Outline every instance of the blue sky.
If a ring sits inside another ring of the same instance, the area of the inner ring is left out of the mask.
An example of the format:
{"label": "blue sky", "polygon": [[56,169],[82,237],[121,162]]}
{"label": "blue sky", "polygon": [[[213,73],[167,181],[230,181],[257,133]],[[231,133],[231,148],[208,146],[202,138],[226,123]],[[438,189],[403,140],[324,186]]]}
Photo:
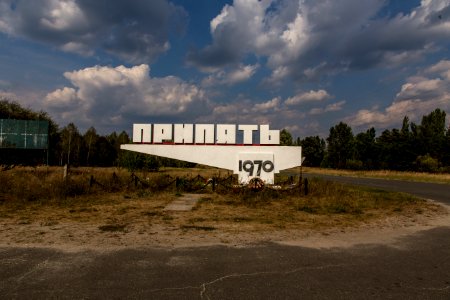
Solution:
{"label": "blue sky", "polygon": [[99,1],[81,0],[0,0],[0,96],[15,100],[26,107],[47,111],[61,127],[73,121],[82,133],[92,125],[101,133],[131,129],[133,123],[215,123],[270,124],[273,129],[287,128],[296,137],[314,135],[327,136],[330,128],[342,120],[353,127],[355,134],[374,126],[378,133],[387,128],[398,128],[405,114],[414,122],[437,107],[450,113],[450,0],[338,0],[238,0],[230,1],[208,0]]}

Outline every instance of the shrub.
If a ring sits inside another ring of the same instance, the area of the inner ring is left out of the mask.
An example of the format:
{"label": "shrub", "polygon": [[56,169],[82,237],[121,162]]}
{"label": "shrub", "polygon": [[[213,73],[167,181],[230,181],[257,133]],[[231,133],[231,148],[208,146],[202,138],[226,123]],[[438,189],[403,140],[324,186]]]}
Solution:
{"label": "shrub", "polygon": [[437,172],[439,169],[439,161],[428,154],[425,155],[417,157],[416,162],[417,167],[418,171],[425,172]]}
{"label": "shrub", "polygon": [[360,170],[364,169],[363,161],[350,159],[346,161],[346,167],[347,169],[356,170]]}

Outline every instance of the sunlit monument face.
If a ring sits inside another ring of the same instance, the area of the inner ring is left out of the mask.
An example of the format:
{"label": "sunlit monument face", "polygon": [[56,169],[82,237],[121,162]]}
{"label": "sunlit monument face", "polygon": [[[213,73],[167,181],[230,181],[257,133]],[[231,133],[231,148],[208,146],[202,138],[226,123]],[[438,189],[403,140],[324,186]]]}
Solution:
{"label": "sunlit monument face", "polygon": [[274,184],[274,174],[281,170],[301,165],[301,147],[295,146],[280,146],[280,130],[270,130],[269,125],[206,124],[133,124],[133,144],[121,145],[122,149],[186,161],[231,170],[234,174],[238,174],[239,182],[245,184],[255,177],[262,179],[267,184]]}

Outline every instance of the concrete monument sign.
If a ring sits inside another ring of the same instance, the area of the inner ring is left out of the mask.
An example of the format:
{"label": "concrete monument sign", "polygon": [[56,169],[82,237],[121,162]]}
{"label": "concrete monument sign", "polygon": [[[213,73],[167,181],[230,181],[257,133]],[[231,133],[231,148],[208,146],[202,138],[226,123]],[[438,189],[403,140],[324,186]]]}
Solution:
{"label": "concrete monument sign", "polygon": [[246,185],[252,178],[258,177],[268,184],[274,184],[274,174],[281,170],[301,165],[301,146],[279,146],[280,134],[279,130],[271,130],[268,125],[206,124],[133,124],[133,144],[127,144],[121,145],[121,149],[186,161],[231,170],[234,174],[238,174],[239,182]]}

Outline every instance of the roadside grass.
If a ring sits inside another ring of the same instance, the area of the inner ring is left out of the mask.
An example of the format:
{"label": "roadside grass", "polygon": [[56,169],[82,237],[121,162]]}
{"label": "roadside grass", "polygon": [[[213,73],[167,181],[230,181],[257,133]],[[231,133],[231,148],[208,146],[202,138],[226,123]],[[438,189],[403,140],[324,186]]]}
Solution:
{"label": "roadside grass", "polygon": [[[292,229],[296,228],[311,229],[327,228],[338,226],[355,226],[359,224],[396,215],[406,217],[412,217],[418,213],[437,212],[440,208],[423,200],[404,194],[346,185],[313,178],[310,182],[310,192],[308,196],[299,196],[294,193],[273,194],[273,191],[251,192],[243,197],[231,197],[227,195],[215,195],[207,201],[201,200],[199,204],[201,208],[195,211],[201,213],[203,217],[194,224],[211,225],[215,223],[239,226],[238,228],[254,228],[262,230],[281,228]],[[199,215],[192,216],[198,219]]]}
{"label": "roadside grass", "polygon": [[175,212],[165,211],[164,207],[185,192],[176,190],[174,184],[166,186],[176,176],[204,177],[215,176],[220,172],[227,177],[227,171],[212,169],[168,169],[161,172],[132,174],[127,171],[114,168],[82,168],[72,169],[68,179],[62,180],[62,168],[17,168],[0,173],[0,220],[7,219],[22,225],[38,223],[44,226],[54,226],[67,222],[95,225],[100,232],[115,232],[122,233],[150,226],[159,226],[185,231],[224,231],[228,232],[261,231],[284,229],[316,229],[340,226],[353,226],[391,216],[413,217],[418,214],[439,213],[440,207],[409,195],[341,184],[315,178],[310,180],[308,196],[303,195],[298,189],[280,190],[265,189],[257,192],[246,188],[234,189],[218,189],[214,194],[208,186],[191,212]]}
{"label": "roadside grass", "polygon": [[[303,167],[303,172],[313,174],[320,174],[340,176],[361,177],[380,178],[385,179],[396,180],[413,181],[424,182],[437,183],[450,184],[450,174],[446,173],[437,173],[415,172],[399,171],[381,170],[371,171],[343,170],[320,168],[307,167]],[[299,168],[294,168],[289,170],[295,172],[300,172]]]}

